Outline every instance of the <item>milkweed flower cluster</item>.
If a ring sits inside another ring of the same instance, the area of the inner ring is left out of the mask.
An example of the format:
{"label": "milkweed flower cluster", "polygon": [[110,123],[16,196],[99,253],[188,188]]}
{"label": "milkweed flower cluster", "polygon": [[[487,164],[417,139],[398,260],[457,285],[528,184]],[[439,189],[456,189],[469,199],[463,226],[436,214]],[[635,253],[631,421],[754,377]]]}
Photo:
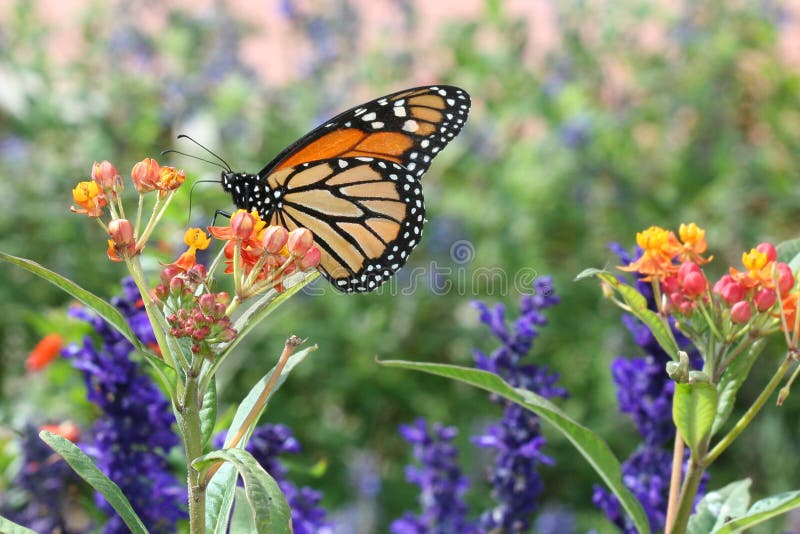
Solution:
{"label": "milkweed flower cluster", "polygon": [[[82,308],[74,308],[70,314],[91,324],[100,340],[99,345],[88,335],[82,343],[68,346],[63,354],[83,374],[89,400],[100,408],[102,415],[93,425],[94,440],[83,445],[83,449],[96,460],[98,467],[120,487],[151,533],[174,533],[177,521],[186,517],[185,509],[186,491],[172,474],[167,457],[170,450],[178,444],[178,438],[172,429],[173,420],[168,401],[163,394],[130,356],[134,349],[131,343],[101,318]],[[147,321],[140,296],[134,284],[129,279],[124,282],[124,294],[113,300],[133,329],[143,335],[141,341],[146,344],[153,344],[155,339]],[[120,517],[99,493],[95,495],[99,506],[110,518],[103,529],[106,534],[128,531]]]}
{"label": "milkweed flower cluster", "polygon": [[[651,331],[641,321],[626,313],[622,318],[634,341],[644,352],[645,356],[632,358],[621,357],[614,360],[611,366],[612,377],[616,387],[619,410],[631,417],[642,441],[622,465],[623,482],[642,504],[653,532],[664,529],[672,462],[672,455],[664,446],[675,437],[671,408],[675,384],[665,372],[665,365],[671,358],[655,339]],[[627,534],[635,534],[636,530],[631,520],[625,515],[617,498],[603,486],[594,485],[592,502],[605,513],[609,520]],[[672,325],[672,331],[681,348],[687,351],[694,368],[703,365],[699,354],[691,342]],[[636,276],[637,287],[647,300],[649,309],[656,310],[651,284],[639,282],[645,276]],[[643,252],[640,248],[633,257],[619,245],[615,244],[610,247],[619,257],[623,264],[631,264],[640,258]],[[703,495],[708,478],[707,472],[697,495]]]}
{"label": "milkweed flower cluster", "polygon": [[[707,248],[704,230],[693,223],[681,224],[677,234],[656,225],[636,234],[639,253],[632,258],[622,251],[620,270],[634,274],[637,280],[631,284],[605,271],[589,270],[580,276],[599,276],[607,295],[632,316],[625,319],[638,344],[648,352],[646,359],[617,360],[612,367],[621,410],[631,414],[645,441],[623,466],[624,481],[643,503],[652,527],[676,529],[685,529],[692,509],[708,478],[707,468],[750,423],[796,359],[798,340],[798,291],[790,264],[780,261],[774,244],[763,242],[742,254],[742,267],[730,266],[716,281],[708,277],[705,267],[713,258],[705,256]],[[782,364],[751,407],[727,433],[712,445],[713,435],[725,427],[738,391],[765,345],[764,338],[782,330],[789,350]],[[634,532],[631,522],[623,516],[616,498],[596,487],[594,500],[623,531]],[[671,481],[681,484],[679,494],[668,506],[674,514],[667,519],[667,495]],[[672,455],[661,447],[676,428],[680,430]],[[780,392],[778,403],[787,395],[794,375]],[[692,402],[701,397],[705,412]]]}
{"label": "milkweed flower cluster", "polygon": [[[124,188],[124,181],[114,165],[108,161],[93,164],[91,172],[91,180],[79,182],[73,190],[73,199],[77,206],[72,206],[71,211],[96,219],[109,236],[107,254],[110,260],[120,262],[140,254],[155,226],[161,218],[175,191],[182,185],[186,177],[184,171],[168,166],[161,166],[153,158],[146,158],[132,167],[131,174],[132,183],[139,194],[139,205],[135,221],[131,222],[126,216],[121,194]],[[156,192],[156,200],[151,216],[143,228],[141,225],[143,196],[150,192]],[[106,214],[106,208],[111,215],[108,224],[104,223],[101,217]]]}
{"label": "milkweed flower cluster", "polygon": [[236,296],[243,300],[273,287],[279,292],[284,289],[284,279],[298,271],[309,271],[317,267],[321,259],[321,251],[315,244],[312,232],[304,228],[298,228],[289,232],[286,228],[275,225],[268,226],[260,217],[257,211],[238,210],[231,217],[229,227],[208,227],[210,234],[215,238],[226,242],[223,249],[226,267],[225,274],[233,274]]}

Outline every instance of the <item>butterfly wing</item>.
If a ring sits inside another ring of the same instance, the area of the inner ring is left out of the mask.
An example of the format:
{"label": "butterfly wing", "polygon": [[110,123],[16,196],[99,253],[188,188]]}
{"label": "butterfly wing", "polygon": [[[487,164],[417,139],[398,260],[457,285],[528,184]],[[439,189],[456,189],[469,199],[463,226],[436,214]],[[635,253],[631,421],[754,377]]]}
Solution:
{"label": "butterfly wing", "polygon": [[466,121],[470,105],[469,95],[460,88],[444,85],[437,85],[404,90],[382,97],[345,111],[312,131],[285,149],[258,173],[263,178],[275,172],[309,162],[337,158],[367,157],[378,158],[401,165],[419,179],[428,168],[433,157],[457,135]]}
{"label": "butterfly wing", "polygon": [[420,239],[424,222],[424,205],[421,187],[416,177],[397,162],[363,156],[326,159],[301,163],[293,167],[283,167],[267,176],[269,190],[282,192],[272,214],[271,224],[279,224],[291,230],[299,226],[311,230],[322,253],[320,271],[338,289],[345,292],[363,292],[372,291],[388,279],[406,263],[408,256]]}

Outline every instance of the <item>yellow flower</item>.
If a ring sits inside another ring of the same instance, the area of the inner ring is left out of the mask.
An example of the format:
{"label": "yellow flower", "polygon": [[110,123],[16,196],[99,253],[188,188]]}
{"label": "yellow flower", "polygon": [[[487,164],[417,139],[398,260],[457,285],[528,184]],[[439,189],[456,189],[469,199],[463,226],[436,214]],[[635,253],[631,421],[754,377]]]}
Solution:
{"label": "yellow flower", "polygon": [[705,231],[694,223],[684,224],[682,223],[679,228],[679,236],[682,243],[682,250],[680,254],[680,260],[683,262],[692,262],[701,265],[709,262],[714,257],[704,258],[701,256],[707,249],[707,243],[705,239]]}
{"label": "yellow flower", "polygon": [[100,187],[95,181],[84,181],[78,183],[72,192],[74,201],[81,207],[79,209],[74,206],[70,208],[74,213],[85,214],[90,217],[99,217],[102,213],[102,208],[107,204],[107,200]]}
{"label": "yellow flower", "polygon": [[652,226],[642,232],[638,232],[636,237],[637,245],[643,249],[643,255],[637,260],[632,262],[627,266],[619,267],[622,271],[635,272],[645,275],[644,281],[650,280],[654,277],[659,278],[664,278],[676,272],[680,266],[673,263],[673,259],[681,252],[682,247],[673,232],[656,226]]}

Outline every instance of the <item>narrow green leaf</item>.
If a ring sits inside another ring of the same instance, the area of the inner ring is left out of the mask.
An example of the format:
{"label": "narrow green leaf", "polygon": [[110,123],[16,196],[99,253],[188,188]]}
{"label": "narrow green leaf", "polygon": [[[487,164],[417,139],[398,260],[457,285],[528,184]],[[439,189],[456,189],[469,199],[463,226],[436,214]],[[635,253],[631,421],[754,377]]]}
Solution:
{"label": "narrow green leaf", "polygon": [[4,534],[37,534],[36,532],[26,527],[13,522],[1,516],[0,517],[0,531]]}
{"label": "narrow green leaf", "polygon": [[690,517],[686,532],[688,534],[708,534],[723,525],[726,521],[740,517],[745,514],[750,503],[750,496],[749,489],[751,485],[751,479],[743,479],[729,484],[721,489],[707,493],[696,505],[695,513]]}
{"label": "narrow green leaf", "polygon": [[0,259],[18,266],[34,274],[58,287],[81,302],[99,315],[117,330],[141,352],[146,353],[147,349],[143,346],[127,323],[123,315],[112,305],[68,279],[59,274],[44,267],[37,263],[30,260],[13,256],[0,251]]}
{"label": "narrow green leaf", "polygon": [[228,525],[234,500],[237,476],[236,470],[231,463],[223,463],[211,480],[206,490],[206,532],[214,534],[225,534],[229,533]]}
{"label": "narrow green leaf", "polygon": [[602,274],[606,274],[611,275],[609,271],[601,269],[593,268],[587,268],[577,275],[574,280],[579,281],[583,279],[597,277]]}
{"label": "narrow green leaf", "polygon": [[268,474],[249,452],[238,448],[233,448],[211,452],[195,460],[191,465],[196,469],[201,470],[220,461],[224,461],[232,463],[243,479],[246,496],[251,508],[256,530],[259,534],[292,534],[291,511],[287,501],[276,481]]}
{"label": "narrow green leaf", "polygon": [[216,379],[212,378],[202,400],[202,405],[199,414],[201,426],[202,444],[204,450],[210,442],[216,422],[217,412],[217,402]]}
{"label": "narrow green leaf", "polygon": [[730,534],[741,531],[773,518],[791,511],[800,507],[800,490],[796,490],[771,496],[758,501],[752,505],[745,515],[726,523],[721,527],[716,530],[711,534]]}
{"label": "narrow green leaf", "polygon": [[[207,531],[217,534],[225,534],[226,529],[234,499],[234,494],[236,479],[236,473],[228,464],[224,464],[211,479],[207,487],[206,516]],[[257,382],[239,405],[227,432],[226,445],[238,432],[262,391],[274,372],[274,368]],[[269,398],[279,389],[290,372],[305,359],[310,352],[317,349],[316,345],[304,349],[292,355],[284,368],[278,381]],[[239,444],[238,448],[243,448],[249,439],[252,429],[249,429]],[[224,525],[225,529],[218,526]]]}
{"label": "narrow green leaf", "polygon": [[714,421],[711,432],[712,436],[718,432],[727,421],[734,407],[737,394],[743,383],[748,376],[752,366],[766,345],[766,338],[759,338],[749,347],[747,351],[739,355],[724,372],[717,387],[719,394],[719,400]]}
{"label": "narrow green leaf", "polygon": [[[272,376],[274,369],[273,368],[253,386],[238,407],[228,431],[225,446],[229,446],[229,441],[238,432],[264,388]],[[304,360],[309,353],[319,348],[315,345],[306,348],[292,355],[283,369],[275,387],[269,394],[265,409],[269,401],[285,381],[291,371]],[[243,447],[249,437],[253,429],[249,429],[244,440],[239,444]],[[256,422],[260,415],[256,418]]]}
{"label": "narrow green leaf", "polygon": [[798,267],[800,267],[800,238],[796,238],[782,242],[776,246],[777,256],[777,261],[789,264],[793,272],[797,272]]}
{"label": "narrow green leaf", "polygon": [[646,325],[653,335],[656,340],[673,360],[677,360],[678,345],[672,332],[668,325],[659,315],[648,308],[646,299],[637,289],[621,282],[614,276],[610,274],[601,273],[596,275],[616,290],[625,302],[630,308],[630,312]]}
{"label": "narrow green leaf", "polygon": [[710,436],[711,429],[715,418],[718,401],[718,395],[714,386],[706,382],[698,382],[694,383],[680,383],[675,385],[675,391],[673,399],[673,420],[682,437],[692,451],[696,451]]}
{"label": "narrow green leaf", "polygon": [[235,497],[233,512],[231,519],[230,533],[248,533],[255,532],[256,527],[254,523],[253,518],[244,488],[236,486]]}
{"label": "narrow green leaf", "polygon": [[61,436],[42,430],[38,436],[63,458],[77,474],[87,482],[97,491],[100,492],[134,534],[147,534],[147,529],[140,519],[119,487],[97,468],[93,460],[72,442]]}
{"label": "narrow green leaf", "polygon": [[621,467],[619,462],[603,439],[565,414],[557,407],[545,398],[525,390],[512,387],[495,374],[479,370],[457,366],[403,361],[379,361],[381,365],[410,369],[457,380],[499,395],[532,411],[551,424],[565,436],[588,462],[618,499],[626,512],[630,515],[636,527],[641,534],[646,534],[650,532],[648,520],[640,503],[622,482]]}

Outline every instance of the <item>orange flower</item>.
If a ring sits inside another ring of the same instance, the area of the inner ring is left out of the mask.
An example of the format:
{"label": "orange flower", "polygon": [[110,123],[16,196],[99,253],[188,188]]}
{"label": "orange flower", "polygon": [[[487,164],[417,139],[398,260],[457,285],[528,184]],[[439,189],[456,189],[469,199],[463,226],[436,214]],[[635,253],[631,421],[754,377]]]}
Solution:
{"label": "orange flower", "polygon": [[59,356],[61,348],[63,344],[63,340],[60,335],[54,333],[46,336],[42,339],[30,353],[26,361],[26,367],[28,371],[37,371],[45,367]]}
{"label": "orange flower", "polygon": [[136,189],[140,194],[152,191],[156,188],[156,184],[159,180],[161,175],[161,169],[157,161],[151,158],[147,158],[134,165],[131,172],[132,180]]}
{"label": "orange flower", "polygon": [[642,232],[638,232],[636,238],[637,244],[644,250],[642,255],[638,260],[618,269],[629,272],[637,272],[646,276],[641,280],[648,281],[654,277],[659,278],[664,278],[677,272],[679,266],[673,263],[674,258],[682,251],[682,247],[678,240],[672,232],[656,226],[652,226]]}
{"label": "orange flower", "polygon": [[[800,292],[795,291],[786,295],[782,298],[781,305],[783,309],[783,314],[786,322],[781,324],[782,330],[786,332],[792,332],[794,328],[795,323],[798,310]],[[780,311],[775,315],[780,318]]]}
{"label": "orange flower", "polygon": [[173,167],[165,166],[160,167],[160,176],[155,185],[156,189],[162,192],[173,190],[178,188],[184,182],[186,177],[183,170],[179,170]]}
{"label": "orange flower", "polygon": [[702,265],[711,261],[714,257],[704,258],[700,255],[707,251],[707,243],[705,239],[705,231],[694,223],[684,224],[682,223],[679,228],[679,236],[682,243],[682,249],[679,258],[681,262],[691,262]]}
{"label": "orange flower", "polygon": [[95,181],[84,181],[79,183],[73,190],[73,199],[80,207],[71,206],[71,211],[80,214],[85,214],[89,217],[98,217],[102,215],[102,208],[107,205],[107,200],[100,187]]}
{"label": "orange flower", "polygon": [[750,289],[755,287],[760,286],[770,289],[774,289],[774,284],[773,273],[775,268],[776,262],[771,260],[766,252],[754,248],[742,254],[742,263],[747,270],[746,272],[739,271],[732,267],[729,270],[731,277],[746,289]]}
{"label": "orange flower", "polygon": [[80,428],[73,422],[69,421],[65,421],[59,424],[53,424],[43,425],[39,430],[44,430],[65,438],[74,443],[76,443],[80,438]]}
{"label": "orange flower", "polygon": [[186,272],[196,264],[196,254],[197,250],[204,250],[210,245],[211,241],[202,229],[198,228],[189,228],[184,235],[184,243],[190,248],[185,252],[173,263],[167,265],[178,268],[182,272]]}
{"label": "orange flower", "polygon": [[109,235],[107,255],[111,261],[119,262],[123,261],[125,257],[130,257],[136,255],[136,246],[133,225],[126,219],[114,219],[109,222],[108,229]]}

